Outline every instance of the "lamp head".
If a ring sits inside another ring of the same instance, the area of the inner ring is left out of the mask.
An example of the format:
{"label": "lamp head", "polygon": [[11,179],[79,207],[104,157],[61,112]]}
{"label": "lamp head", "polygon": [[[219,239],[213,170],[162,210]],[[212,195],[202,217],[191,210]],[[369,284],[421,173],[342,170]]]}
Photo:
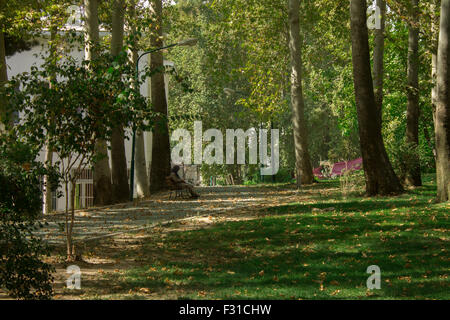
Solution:
{"label": "lamp head", "polygon": [[197,44],[198,43],[198,39],[194,38],[189,38],[191,39],[186,39],[179,42],[178,45],[181,46],[193,46]]}

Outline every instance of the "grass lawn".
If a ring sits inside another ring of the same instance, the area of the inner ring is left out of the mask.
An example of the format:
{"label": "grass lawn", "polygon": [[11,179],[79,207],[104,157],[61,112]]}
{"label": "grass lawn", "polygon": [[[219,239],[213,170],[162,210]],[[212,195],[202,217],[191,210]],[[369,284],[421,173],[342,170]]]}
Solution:
{"label": "grass lawn", "polygon": [[[324,182],[310,187],[308,196],[301,201],[279,206],[275,205],[253,212],[251,219],[213,224],[205,228],[183,231],[160,232],[148,231],[138,246],[115,253],[115,258],[134,256],[138,262],[126,269],[102,274],[102,282],[112,283],[116,291],[100,296],[93,291],[85,292],[82,298],[234,299],[450,299],[449,283],[450,263],[448,253],[449,235],[448,204],[437,204],[433,202],[435,192],[434,181],[429,176],[425,185],[400,196],[387,198],[382,197],[372,198],[355,197],[344,199],[339,195],[338,182]],[[381,290],[368,290],[365,283],[370,275],[365,271],[369,265],[378,265],[381,270]]]}

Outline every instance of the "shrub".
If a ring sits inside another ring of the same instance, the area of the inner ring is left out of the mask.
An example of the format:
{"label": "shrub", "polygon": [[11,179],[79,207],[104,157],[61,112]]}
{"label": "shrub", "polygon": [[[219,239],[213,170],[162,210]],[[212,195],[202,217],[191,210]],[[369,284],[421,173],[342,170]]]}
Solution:
{"label": "shrub", "polygon": [[[9,222],[2,221],[0,224],[0,282],[2,287],[7,290],[8,294],[13,298],[26,299],[49,299],[52,295],[52,284],[53,278],[51,274],[53,270],[52,266],[41,261],[41,256],[49,253],[48,249],[41,239],[33,235],[32,231],[36,229],[35,223],[29,222]],[[1,209],[3,215],[5,212]]]}
{"label": "shrub", "polygon": [[348,197],[352,193],[358,193],[360,194],[365,192],[365,180],[364,171],[362,170],[355,171],[351,170],[344,170],[340,178],[340,187],[341,193],[344,198]]}
{"label": "shrub", "polygon": [[49,172],[44,169],[42,164],[35,162],[35,154],[30,146],[15,139],[9,139],[3,135],[0,140],[0,286],[7,291],[11,297],[22,299],[49,299],[52,295],[52,274],[53,268],[49,264],[42,262],[41,257],[49,254],[48,246],[38,237],[32,233],[42,225],[34,221],[42,209],[41,192],[38,177]]}
{"label": "shrub", "polygon": [[400,181],[404,181],[408,172],[413,168],[420,166],[420,157],[418,147],[414,144],[402,142],[395,142],[388,145],[388,148],[387,148],[393,168],[398,177],[399,177]]}
{"label": "shrub", "polygon": [[[291,182],[293,179],[292,171],[294,171],[290,168],[280,168],[276,175],[275,176],[275,181],[278,182]],[[266,179],[271,179],[271,176],[270,176]]]}

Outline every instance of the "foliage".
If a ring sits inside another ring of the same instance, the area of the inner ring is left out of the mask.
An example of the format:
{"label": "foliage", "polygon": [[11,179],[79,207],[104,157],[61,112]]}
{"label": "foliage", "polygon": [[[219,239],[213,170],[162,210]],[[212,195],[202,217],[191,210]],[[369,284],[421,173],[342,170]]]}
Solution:
{"label": "foliage", "polygon": [[0,166],[0,202],[4,214],[8,213],[7,221],[22,221],[25,219],[31,220],[36,218],[40,211],[35,208],[41,207],[40,183],[40,179],[44,174],[48,174],[52,177],[53,185],[58,186],[58,173],[53,168],[45,169],[44,166],[33,158],[33,149],[27,144],[14,141],[15,136],[8,136],[5,133],[2,137],[0,153],[2,156]]}
{"label": "foliage", "polygon": [[[173,50],[168,55],[184,78],[188,79],[195,92],[187,94],[178,88],[177,84],[170,83],[169,113],[173,116],[188,113],[192,118],[201,119],[206,127],[221,128],[224,123],[229,127],[269,126],[270,122],[280,130],[280,169],[291,170],[294,166],[294,159],[289,90],[289,56],[286,35],[287,12],[285,1],[252,1],[234,0],[220,1],[177,0],[173,6],[166,6],[166,28],[170,39],[193,37],[199,38],[199,46],[191,50]],[[322,1],[302,1],[301,16],[303,44],[303,81],[306,117],[308,125],[310,154],[314,167],[324,160],[335,162],[361,157],[353,84],[348,7],[338,2]],[[385,44],[385,66],[383,120],[383,137],[386,145],[403,143],[406,124],[406,81],[409,1],[388,1],[388,11]],[[419,149],[425,153],[421,154],[422,167],[428,172],[433,171],[434,163],[432,152],[434,145],[432,111],[430,100],[431,84],[430,67],[431,61],[431,8],[429,3],[421,3],[420,28],[422,32],[420,40],[420,114]],[[192,121],[171,121],[171,127],[191,127]],[[370,44],[373,44],[373,32],[369,31]],[[233,168],[223,168],[231,172]]]}
{"label": "foliage", "polygon": [[[136,81],[133,64],[129,63],[126,51],[122,51],[116,58],[104,52],[101,47],[94,49],[99,51],[95,60],[79,62],[70,57],[57,61],[46,61],[40,68],[32,67],[29,73],[23,73],[9,81],[1,93],[6,99],[9,112],[18,111],[22,117],[15,129],[40,151],[47,143],[60,160],[55,165],[62,167],[61,178],[65,185],[66,201],[66,214],[69,215],[69,184],[75,185],[76,181],[83,170],[104,155],[99,155],[94,151],[98,139],[108,140],[111,136],[113,128],[118,125],[127,126],[131,123],[138,128],[149,128],[152,122],[152,113],[147,110],[147,100],[131,85]],[[71,225],[67,219],[66,234],[70,243],[74,217],[73,207],[70,217]],[[75,203],[73,189],[70,197],[71,203]],[[19,92],[14,89],[20,85],[23,87]],[[143,77],[148,74],[144,72]]]}
{"label": "foliage", "polygon": [[[47,138],[53,147],[63,159],[68,157],[71,153],[78,153],[86,156],[93,151],[94,145],[88,141],[110,137],[112,123],[119,123],[126,124],[130,122],[140,125],[144,116],[148,116],[146,100],[140,96],[131,88],[130,84],[134,79],[134,73],[126,62],[126,54],[122,53],[117,60],[113,60],[109,55],[102,55],[100,59],[94,62],[84,61],[80,64],[72,58],[68,58],[55,65],[46,63],[42,68],[32,67],[30,73],[21,74],[11,80],[4,93],[8,98],[10,110],[17,110],[23,114],[18,130],[32,141],[36,147],[44,144]],[[23,86],[19,93],[13,89],[19,85]]]}
{"label": "foliage", "polygon": [[405,179],[408,172],[411,172],[411,169],[416,168],[420,165],[420,161],[419,150],[416,144],[409,143],[404,142],[402,143],[394,143],[389,145],[388,150],[390,157],[392,165],[397,175],[401,180]]}
{"label": "foliage", "polygon": [[49,299],[52,295],[52,266],[42,261],[42,256],[50,254],[46,244],[32,232],[42,225],[35,222],[42,206],[42,193],[39,186],[41,177],[45,174],[52,176],[55,185],[57,185],[57,173],[51,168],[45,169],[42,164],[36,162],[36,150],[26,143],[18,140],[16,135],[2,134],[0,142],[0,283],[2,288],[6,289],[9,295],[14,298],[27,299]]}
{"label": "foliage", "polygon": [[[34,224],[29,222],[19,222],[13,223],[2,221],[0,223],[0,279],[1,287],[7,290],[9,295],[14,298],[25,299],[50,299],[53,293],[52,284],[53,280],[52,273],[54,269],[51,265],[46,263],[41,260],[42,255],[49,255],[48,247],[37,237],[32,233],[36,228]],[[6,213],[1,207],[2,215]]]}

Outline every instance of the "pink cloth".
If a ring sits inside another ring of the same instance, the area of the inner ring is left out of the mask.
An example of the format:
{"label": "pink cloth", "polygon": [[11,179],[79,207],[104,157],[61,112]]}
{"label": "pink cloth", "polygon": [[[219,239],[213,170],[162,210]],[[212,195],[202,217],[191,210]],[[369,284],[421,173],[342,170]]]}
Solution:
{"label": "pink cloth", "polygon": [[313,169],[313,172],[314,176],[318,178],[319,179],[323,179],[324,177],[321,171],[322,169],[322,167],[318,167],[318,168]]}
{"label": "pink cloth", "polygon": [[348,161],[335,163],[333,166],[331,174],[333,176],[341,176],[344,172],[346,170],[354,171],[362,169],[362,158],[359,158],[354,160]]}
{"label": "pink cloth", "polygon": [[[348,161],[338,162],[333,165],[331,173],[331,177],[341,176],[343,174],[344,170],[349,170],[354,171],[363,169],[362,168],[362,158],[359,158],[354,160]],[[313,170],[313,174],[319,179],[327,178],[322,175],[322,167],[318,167]]]}
{"label": "pink cloth", "polygon": [[361,158],[357,158],[359,159],[352,160],[347,162],[348,169],[351,170],[360,170],[362,169],[363,159]]}

